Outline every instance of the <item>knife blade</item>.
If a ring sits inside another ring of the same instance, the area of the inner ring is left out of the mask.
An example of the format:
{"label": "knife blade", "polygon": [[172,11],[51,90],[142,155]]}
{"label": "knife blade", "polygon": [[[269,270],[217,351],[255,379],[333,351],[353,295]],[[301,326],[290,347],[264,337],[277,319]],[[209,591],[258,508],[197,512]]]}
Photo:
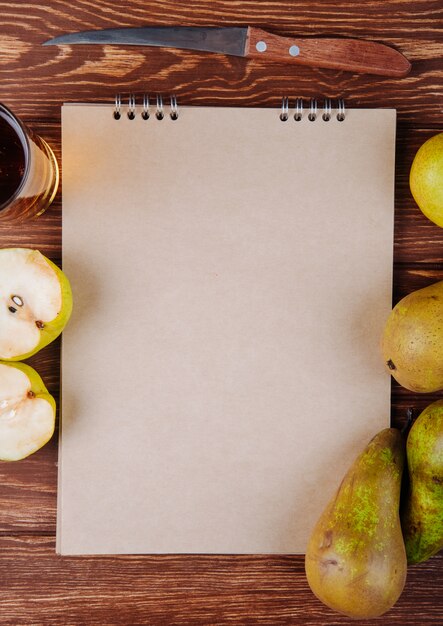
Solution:
{"label": "knife blade", "polygon": [[218,53],[248,58],[291,63],[320,68],[325,68],[395,77],[407,76],[411,68],[409,61],[398,51],[381,43],[364,40],[337,38],[322,38],[282,37],[254,27],[231,27],[145,26],[82,31],[59,36],[45,42],[41,45],[108,44],[154,46]]}

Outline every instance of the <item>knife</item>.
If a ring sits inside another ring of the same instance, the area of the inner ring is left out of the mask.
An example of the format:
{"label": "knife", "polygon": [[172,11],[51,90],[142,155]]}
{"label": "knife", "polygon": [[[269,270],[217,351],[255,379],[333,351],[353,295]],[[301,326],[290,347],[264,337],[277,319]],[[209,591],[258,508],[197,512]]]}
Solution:
{"label": "knife", "polygon": [[271,61],[286,62],[320,68],[326,68],[395,77],[403,77],[409,73],[411,66],[408,60],[397,50],[382,44],[365,40],[336,38],[323,38],[282,37],[254,27],[229,27],[149,26],[151,27],[117,28],[84,31],[63,35],[47,41],[42,45],[101,44],[114,44],[155,46],[204,51],[255,59],[265,59]]}

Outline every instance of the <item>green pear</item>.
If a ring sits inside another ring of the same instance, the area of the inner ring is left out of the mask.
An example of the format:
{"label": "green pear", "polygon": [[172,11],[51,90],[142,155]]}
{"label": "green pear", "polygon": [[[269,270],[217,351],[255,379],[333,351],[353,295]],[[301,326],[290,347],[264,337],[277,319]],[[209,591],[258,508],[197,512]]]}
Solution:
{"label": "green pear", "polygon": [[408,494],[403,503],[401,513],[403,532],[408,562],[412,564],[425,561],[443,548],[443,400],[439,400],[430,405],[422,412],[413,425],[409,433],[406,446],[409,481]]}
{"label": "green pear", "polygon": [[382,339],[382,351],[386,367],[400,385],[412,391],[422,393],[434,392],[443,389],[443,280],[409,294],[403,298],[392,311],[387,321]]}
{"label": "green pear", "polygon": [[416,154],[410,172],[410,188],[413,196],[417,204],[423,213],[433,222],[443,228],[443,133],[440,133],[427,140],[420,148]]}
{"label": "green pear", "polygon": [[62,332],[68,321],[72,310],[72,293],[68,279],[59,268],[37,250],[21,248],[0,249],[0,359],[10,361],[23,360],[31,356],[50,343]]}
{"label": "green pear", "polygon": [[327,506],[313,530],[306,552],[305,566],[308,582],[314,594],[327,606],[352,618],[369,618],[381,615],[391,608],[399,597],[405,584],[407,564],[399,516],[399,502],[404,459],[404,441],[398,429],[384,429],[373,438],[348,471],[334,496]]}
{"label": "green pear", "polygon": [[54,431],[56,411],[56,404],[54,398],[50,395],[38,373],[28,365],[20,363],[0,362],[0,460],[9,461],[15,461],[20,460],[35,452],[48,442]]}

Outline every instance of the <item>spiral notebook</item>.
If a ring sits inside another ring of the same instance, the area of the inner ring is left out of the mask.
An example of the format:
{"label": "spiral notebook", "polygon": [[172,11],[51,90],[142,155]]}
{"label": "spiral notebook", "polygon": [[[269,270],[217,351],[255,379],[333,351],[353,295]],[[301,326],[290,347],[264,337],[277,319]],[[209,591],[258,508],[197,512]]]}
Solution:
{"label": "spiral notebook", "polygon": [[62,339],[62,408],[59,468],[57,550],[63,554],[178,553],[303,553],[311,528],[357,453],[390,419],[390,380],[379,353],[379,338],[391,307],[393,237],[395,110],[319,107],[284,101],[282,109],[172,106],[131,100],[129,105],[66,104],[62,108],[63,178],[63,266],[73,285],[74,313]]}

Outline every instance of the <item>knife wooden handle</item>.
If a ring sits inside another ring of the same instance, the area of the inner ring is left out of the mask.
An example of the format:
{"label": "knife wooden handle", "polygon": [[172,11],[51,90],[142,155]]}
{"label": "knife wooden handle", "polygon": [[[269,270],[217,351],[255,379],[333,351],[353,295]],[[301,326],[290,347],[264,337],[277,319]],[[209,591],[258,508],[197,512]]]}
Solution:
{"label": "knife wooden handle", "polygon": [[317,39],[293,37],[289,38],[275,35],[254,27],[248,27],[246,50],[246,57],[299,64],[314,67],[335,69],[353,72],[367,73],[393,77],[405,77],[409,72],[412,64],[397,50],[379,43],[364,40],[332,38]]}

